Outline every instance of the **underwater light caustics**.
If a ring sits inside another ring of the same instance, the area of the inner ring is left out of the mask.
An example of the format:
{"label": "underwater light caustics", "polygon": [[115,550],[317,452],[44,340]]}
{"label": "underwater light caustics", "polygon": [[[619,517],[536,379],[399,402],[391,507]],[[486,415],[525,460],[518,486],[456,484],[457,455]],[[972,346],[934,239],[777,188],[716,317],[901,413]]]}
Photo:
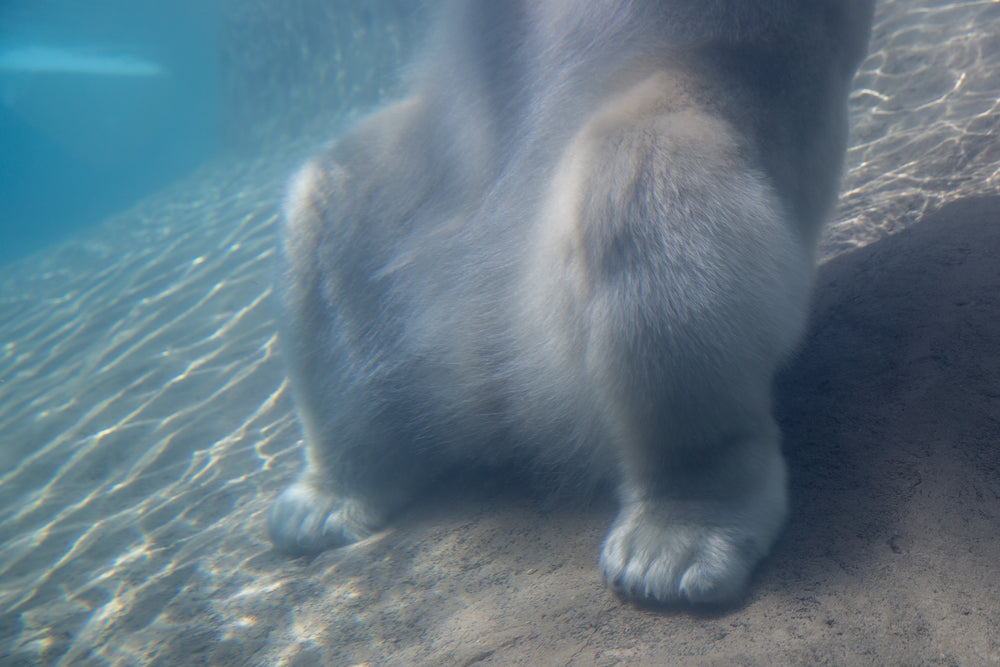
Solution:
{"label": "underwater light caustics", "polygon": [[52,73],[129,77],[153,77],[165,75],[167,71],[158,64],[138,57],[126,54],[98,54],[57,47],[29,46],[11,49],[0,53],[0,72],[31,74]]}

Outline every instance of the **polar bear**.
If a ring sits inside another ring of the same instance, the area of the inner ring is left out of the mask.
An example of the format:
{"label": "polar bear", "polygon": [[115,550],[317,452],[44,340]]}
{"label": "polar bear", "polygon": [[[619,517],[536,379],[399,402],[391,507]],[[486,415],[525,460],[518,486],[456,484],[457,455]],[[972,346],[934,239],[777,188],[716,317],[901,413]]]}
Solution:
{"label": "polar bear", "polygon": [[452,0],[444,2],[425,52],[414,69],[408,97],[375,113],[294,176],[287,197],[281,247],[282,338],[307,447],[306,471],[275,501],[268,524],[277,548],[298,555],[351,544],[381,529],[423,489],[462,465],[529,457],[539,468],[589,469],[615,477],[622,507],[603,545],[599,563],[608,584],[626,596],[666,603],[731,603],[739,598],[756,563],[768,552],[787,515],[786,472],[770,398],[775,370],[797,345],[806,321],[817,234],[836,197],[846,138],[846,100],[854,73],[867,47],[873,0]]}

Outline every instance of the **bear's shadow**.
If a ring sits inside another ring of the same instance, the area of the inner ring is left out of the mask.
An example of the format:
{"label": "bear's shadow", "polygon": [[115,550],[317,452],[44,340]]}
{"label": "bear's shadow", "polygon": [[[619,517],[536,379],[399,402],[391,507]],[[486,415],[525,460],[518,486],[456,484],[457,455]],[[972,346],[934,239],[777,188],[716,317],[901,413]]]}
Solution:
{"label": "bear's shadow", "polygon": [[790,471],[792,514],[789,526],[763,570],[762,577],[784,579],[788,568],[810,582],[828,578],[830,569],[853,575],[874,558],[905,553],[923,538],[921,528],[935,523],[929,514],[966,516],[977,509],[956,496],[954,489],[971,488],[991,512],[1000,509],[1000,495],[978,493],[978,489],[999,489],[995,443],[1000,427],[1000,202],[1000,196],[958,200],[928,214],[907,229],[864,248],[842,254],[819,268],[809,333],[801,351],[777,380],[776,405]]}

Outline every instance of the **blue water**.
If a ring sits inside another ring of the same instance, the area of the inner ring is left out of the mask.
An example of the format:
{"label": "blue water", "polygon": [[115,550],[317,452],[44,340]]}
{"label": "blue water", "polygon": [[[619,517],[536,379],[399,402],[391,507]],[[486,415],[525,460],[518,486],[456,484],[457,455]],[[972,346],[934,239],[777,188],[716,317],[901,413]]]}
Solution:
{"label": "blue water", "polygon": [[83,227],[121,211],[140,198],[159,189],[215,155],[220,146],[220,105],[217,49],[218,7],[217,0],[94,0],[3,0],[0,4],[0,170],[0,265],[59,241]]}

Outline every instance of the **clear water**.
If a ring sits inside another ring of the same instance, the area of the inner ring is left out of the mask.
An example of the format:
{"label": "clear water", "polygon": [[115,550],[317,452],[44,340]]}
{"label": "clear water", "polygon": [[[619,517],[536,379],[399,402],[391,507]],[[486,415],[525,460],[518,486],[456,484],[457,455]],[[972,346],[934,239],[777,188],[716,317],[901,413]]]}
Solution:
{"label": "clear water", "polygon": [[[330,129],[394,88],[390,65],[404,59],[421,24],[406,3],[267,2],[111,2],[96,3],[8,0],[0,5],[0,199],[0,234],[0,416],[0,662],[7,664],[191,664],[192,655],[215,664],[271,664],[314,656],[315,645],[357,647],[377,661],[378,646],[368,645],[351,578],[323,578],[324,591],[291,615],[286,608],[306,584],[270,550],[264,527],[268,502],[299,468],[301,443],[282,366],[276,356],[270,273],[278,199],[286,176],[297,160],[330,137]],[[997,192],[1000,118],[1000,4],[991,1],[887,0],[880,5],[872,49],[852,98],[853,134],[843,201],[824,245],[826,257],[875,241],[952,199]],[[395,613],[402,601],[387,597],[372,601],[364,613]],[[177,79],[169,94],[162,77]],[[83,57],[94,46],[101,56]]]}
{"label": "clear water", "polygon": [[0,263],[8,262],[63,240],[68,234],[122,210],[144,196],[157,191],[218,152],[220,145],[220,91],[216,52],[219,23],[217,0],[182,0],[178,2],[132,2],[128,0],[99,0],[84,3],[71,0],[6,0],[0,4],[0,156]]}

